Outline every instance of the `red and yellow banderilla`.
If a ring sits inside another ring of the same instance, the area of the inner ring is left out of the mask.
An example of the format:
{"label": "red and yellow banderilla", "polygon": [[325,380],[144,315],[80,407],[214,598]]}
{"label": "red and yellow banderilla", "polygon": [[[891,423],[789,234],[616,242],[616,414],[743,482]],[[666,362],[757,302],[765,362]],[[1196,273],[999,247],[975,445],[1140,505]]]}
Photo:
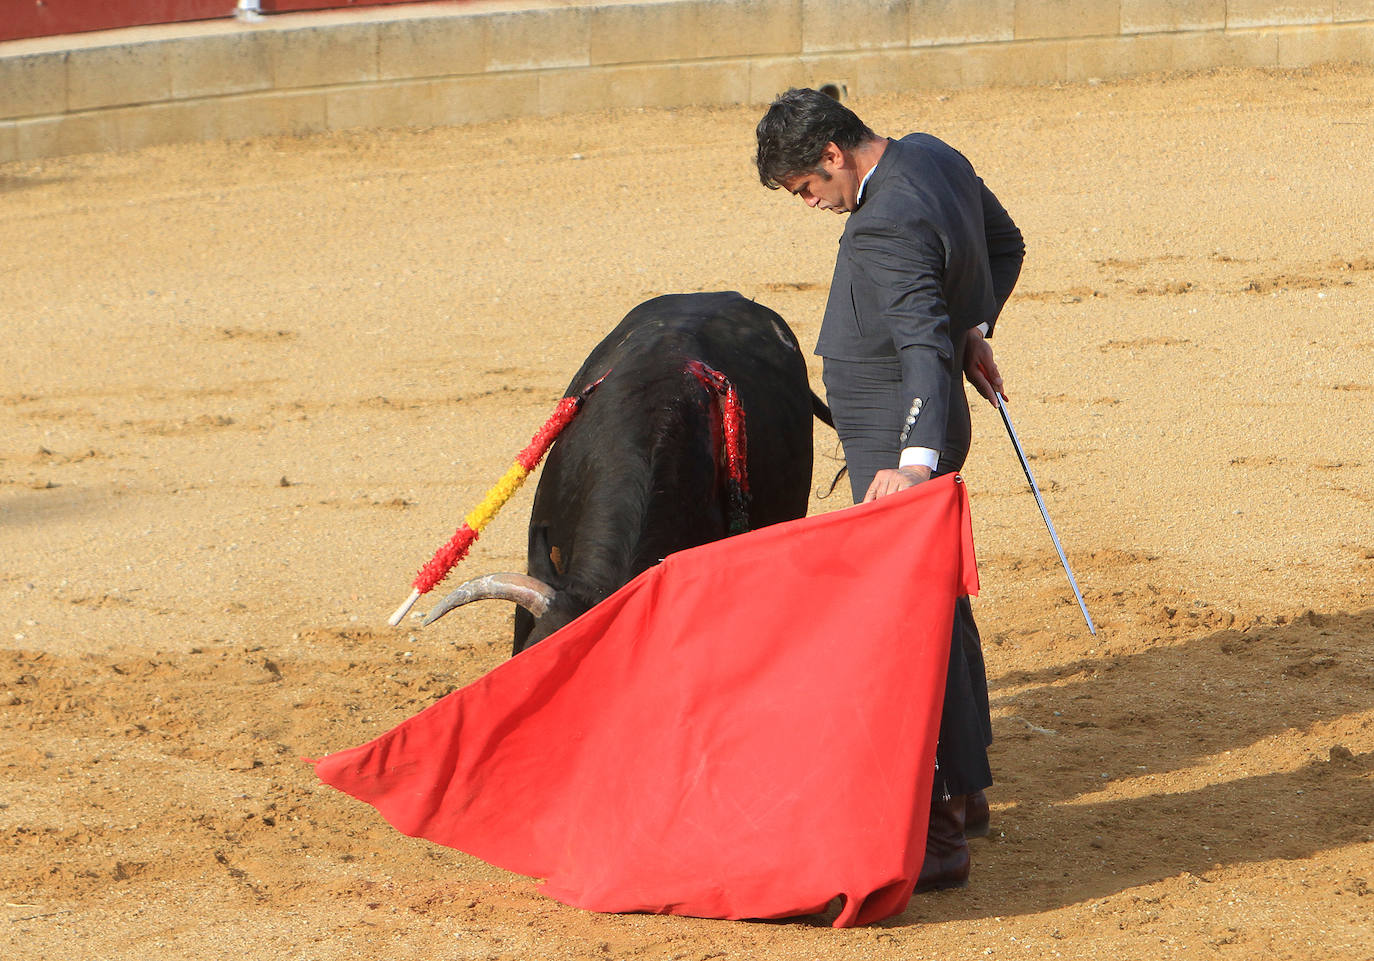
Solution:
{"label": "red and yellow banderilla", "polygon": [[607,375],[587,385],[579,394],[562,398],[551,416],[526,447],[517,455],[513,464],[470,513],[448,542],[436,551],[432,559],[421,568],[412,583],[413,591],[387,621],[395,627],[410,610],[421,595],[433,589],[467,553],[474,541],[540,462],[550,446],[576,414],[586,399]]}

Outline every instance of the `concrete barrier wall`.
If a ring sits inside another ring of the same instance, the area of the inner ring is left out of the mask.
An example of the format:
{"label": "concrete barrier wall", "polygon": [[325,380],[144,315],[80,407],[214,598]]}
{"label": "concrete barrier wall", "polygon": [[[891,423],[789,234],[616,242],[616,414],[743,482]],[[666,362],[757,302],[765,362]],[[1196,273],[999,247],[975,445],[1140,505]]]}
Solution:
{"label": "concrete barrier wall", "polygon": [[0,162],[206,139],[311,133],[349,128],[456,124],[615,107],[672,107],[693,104],[765,103],[787,86],[843,83],[851,95],[957,88],[983,84],[1071,81],[1220,66],[1299,67],[1334,61],[1374,62],[1374,0],[598,0],[469,0],[124,30],[0,43]]}

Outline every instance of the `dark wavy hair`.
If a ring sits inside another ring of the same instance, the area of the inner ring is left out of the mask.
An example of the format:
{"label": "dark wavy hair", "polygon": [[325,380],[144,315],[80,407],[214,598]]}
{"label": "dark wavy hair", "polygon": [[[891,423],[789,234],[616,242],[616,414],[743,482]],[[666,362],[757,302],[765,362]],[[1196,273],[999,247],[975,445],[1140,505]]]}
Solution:
{"label": "dark wavy hair", "polygon": [[756,127],[758,145],[756,162],[761,183],[770,189],[778,189],[784,180],[816,170],[826,145],[832,142],[844,150],[850,150],[875,137],[873,131],[852,111],[830,96],[810,88],[791,88],[776,98]]}

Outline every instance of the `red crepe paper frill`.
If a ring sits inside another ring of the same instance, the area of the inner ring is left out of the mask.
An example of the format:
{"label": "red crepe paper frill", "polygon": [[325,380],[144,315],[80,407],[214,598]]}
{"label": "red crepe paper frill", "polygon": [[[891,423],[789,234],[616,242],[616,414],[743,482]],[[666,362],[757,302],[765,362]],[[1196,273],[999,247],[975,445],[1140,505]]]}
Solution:
{"label": "red crepe paper frill", "polygon": [[516,462],[530,472],[535,468],[558,435],[574,417],[581,405],[584,395],[563,397],[551,417],[535,435],[528,446],[517,455]]}
{"label": "red crepe paper frill", "polygon": [[417,574],[412,586],[422,593],[426,593],[442,580],[447,574],[467,553],[471,545],[478,538],[478,532],[464,524],[445,545],[438,549],[431,560],[424,565]]}

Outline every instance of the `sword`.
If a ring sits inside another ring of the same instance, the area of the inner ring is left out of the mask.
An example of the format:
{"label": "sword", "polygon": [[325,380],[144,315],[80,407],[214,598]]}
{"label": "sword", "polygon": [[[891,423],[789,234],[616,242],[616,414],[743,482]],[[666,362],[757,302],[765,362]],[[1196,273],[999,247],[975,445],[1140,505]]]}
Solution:
{"label": "sword", "polygon": [[996,405],[1008,432],[1023,470],[1028,481],[1057,552],[1091,634],[1095,636],[1096,630],[1047,510],[1040,491],[1034,479],[1028,462],[1006,409],[1003,397],[999,391],[994,391]]}

